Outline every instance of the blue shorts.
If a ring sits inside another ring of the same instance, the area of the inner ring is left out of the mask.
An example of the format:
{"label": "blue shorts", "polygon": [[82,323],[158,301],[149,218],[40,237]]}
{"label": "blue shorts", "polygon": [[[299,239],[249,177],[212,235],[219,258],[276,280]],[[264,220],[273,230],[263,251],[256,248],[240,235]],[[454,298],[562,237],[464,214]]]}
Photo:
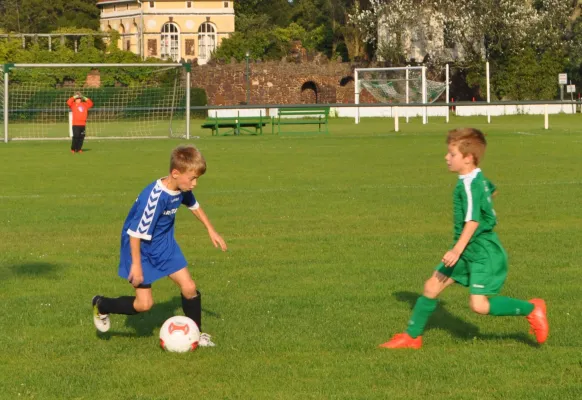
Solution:
{"label": "blue shorts", "polygon": [[[165,242],[161,245],[154,246],[150,243],[142,241],[141,246],[141,255],[142,267],[144,279],[143,284],[148,285],[162,278],[170,275],[186,267],[187,262],[177,242],[173,238]],[[129,245],[129,237],[122,237],[122,243],[120,251],[120,260],[118,273],[121,278],[128,279],[132,262],[131,253]]]}

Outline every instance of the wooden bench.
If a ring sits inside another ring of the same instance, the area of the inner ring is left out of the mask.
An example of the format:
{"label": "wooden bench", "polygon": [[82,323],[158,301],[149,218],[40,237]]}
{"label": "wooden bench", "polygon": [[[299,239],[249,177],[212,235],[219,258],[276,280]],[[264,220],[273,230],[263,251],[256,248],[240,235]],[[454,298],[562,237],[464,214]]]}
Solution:
{"label": "wooden bench", "polygon": [[[328,126],[328,120],[330,109],[329,107],[307,108],[309,107],[294,107],[290,108],[280,108],[278,111],[278,115],[273,121],[272,132],[274,125],[277,125],[277,134],[286,133],[329,133]],[[281,125],[318,125],[318,130],[304,131],[281,131]],[[322,125],[324,129],[322,132]]]}
{"label": "wooden bench", "polygon": [[[212,135],[230,135],[228,134],[239,135],[245,133],[257,135],[258,134],[263,135],[263,127],[271,122],[270,118],[262,116],[262,112],[260,116],[248,116],[218,117],[218,116],[206,118],[205,122],[201,126],[203,129],[212,129]],[[226,131],[220,131],[220,129],[224,129],[226,127]]]}

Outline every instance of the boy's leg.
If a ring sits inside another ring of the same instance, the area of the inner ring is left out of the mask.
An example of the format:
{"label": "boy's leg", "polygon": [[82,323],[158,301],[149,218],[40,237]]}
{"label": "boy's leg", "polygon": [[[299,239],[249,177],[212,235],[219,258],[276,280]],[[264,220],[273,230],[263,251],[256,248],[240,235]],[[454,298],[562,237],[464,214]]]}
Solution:
{"label": "boy's leg", "polygon": [[202,333],[201,320],[202,315],[201,300],[201,293],[196,289],[196,285],[187,268],[186,267],[170,275],[168,277],[179,286],[181,291],[182,305],[183,311],[185,315],[196,323],[201,333],[199,342],[199,346],[204,347],[211,347],[216,345],[211,341],[211,336],[206,333]]}
{"label": "boy's leg", "polygon": [[487,257],[479,262],[471,263],[470,290],[470,301],[472,310],[480,314],[498,316],[526,316],[538,343],[542,343],[546,341],[549,331],[545,303],[542,299],[535,299],[528,301],[502,296],[497,296],[503,286],[507,276],[507,255],[501,245],[495,242],[485,244],[489,249]]}
{"label": "boy's leg", "polygon": [[408,327],[405,333],[396,335],[389,341],[379,346],[385,348],[420,348],[422,344],[421,337],[427,322],[437,306],[437,298],[443,290],[454,283],[454,280],[438,271],[435,271],[431,277],[425,283],[423,295],[419,297],[413,309],[412,315],[409,321]]}
{"label": "boy's leg", "polygon": [[109,298],[98,295],[93,298],[92,303],[94,310],[94,321],[96,328],[102,332],[108,331],[110,327],[109,314],[116,314],[131,315],[150,310],[153,304],[151,285],[142,285],[135,289],[137,295],[133,296],[123,296],[116,298]]}
{"label": "boy's leg", "polygon": [[77,147],[77,151],[82,152],[82,149],[85,137],[86,129],[86,128],[84,125],[82,128],[81,126],[78,142]]}

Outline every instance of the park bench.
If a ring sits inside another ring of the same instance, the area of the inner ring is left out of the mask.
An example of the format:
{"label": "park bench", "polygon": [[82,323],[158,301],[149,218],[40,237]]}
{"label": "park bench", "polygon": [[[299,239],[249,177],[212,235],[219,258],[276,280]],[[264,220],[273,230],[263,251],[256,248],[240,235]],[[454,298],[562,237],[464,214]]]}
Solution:
{"label": "park bench", "polygon": [[217,116],[213,117],[208,117],[201,126],[203,129],[212,129],[212,135],[239,135],[245,133],[257,135],[258,134],[262,135],[264,126],[270,123],[270,118],[263,116],[262,113],[258,116],[239,116],[221,117]]}
{"label": "park bench", "polygon": [[[328,120],[330,109],[329,107],[320,107],[316,108],[302,107],[290,107],[288,108],[280,108],[278,111],[278,116],[273,121],[272,132],[275,124],[277,127],[277,133],[329,133],[328,126]],[[285,125],[318,125],[318,130],[282,131],[281,127]]]}

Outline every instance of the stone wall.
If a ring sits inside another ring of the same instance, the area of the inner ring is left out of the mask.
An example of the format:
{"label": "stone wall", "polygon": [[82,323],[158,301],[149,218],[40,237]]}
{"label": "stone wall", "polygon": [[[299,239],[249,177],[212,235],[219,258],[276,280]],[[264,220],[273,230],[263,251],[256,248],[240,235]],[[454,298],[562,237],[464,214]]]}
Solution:
{"label": "stone wall", "polygon": [[[281,61],[277,62],[249,62],[247,80],[247,65],[245,61],[239,63],[221,64],[212,63],[192,67],[192,87],[198,87],[206,90],[209,105],[236,105],[248,103],[253,104],[275,104],[354,103],[354,73],[355,64],[335,62],[324,59],[317,59],[312,61],[294,62]],[[365,91],[360,98],[360,103],[370,103],[376,101]]]}

